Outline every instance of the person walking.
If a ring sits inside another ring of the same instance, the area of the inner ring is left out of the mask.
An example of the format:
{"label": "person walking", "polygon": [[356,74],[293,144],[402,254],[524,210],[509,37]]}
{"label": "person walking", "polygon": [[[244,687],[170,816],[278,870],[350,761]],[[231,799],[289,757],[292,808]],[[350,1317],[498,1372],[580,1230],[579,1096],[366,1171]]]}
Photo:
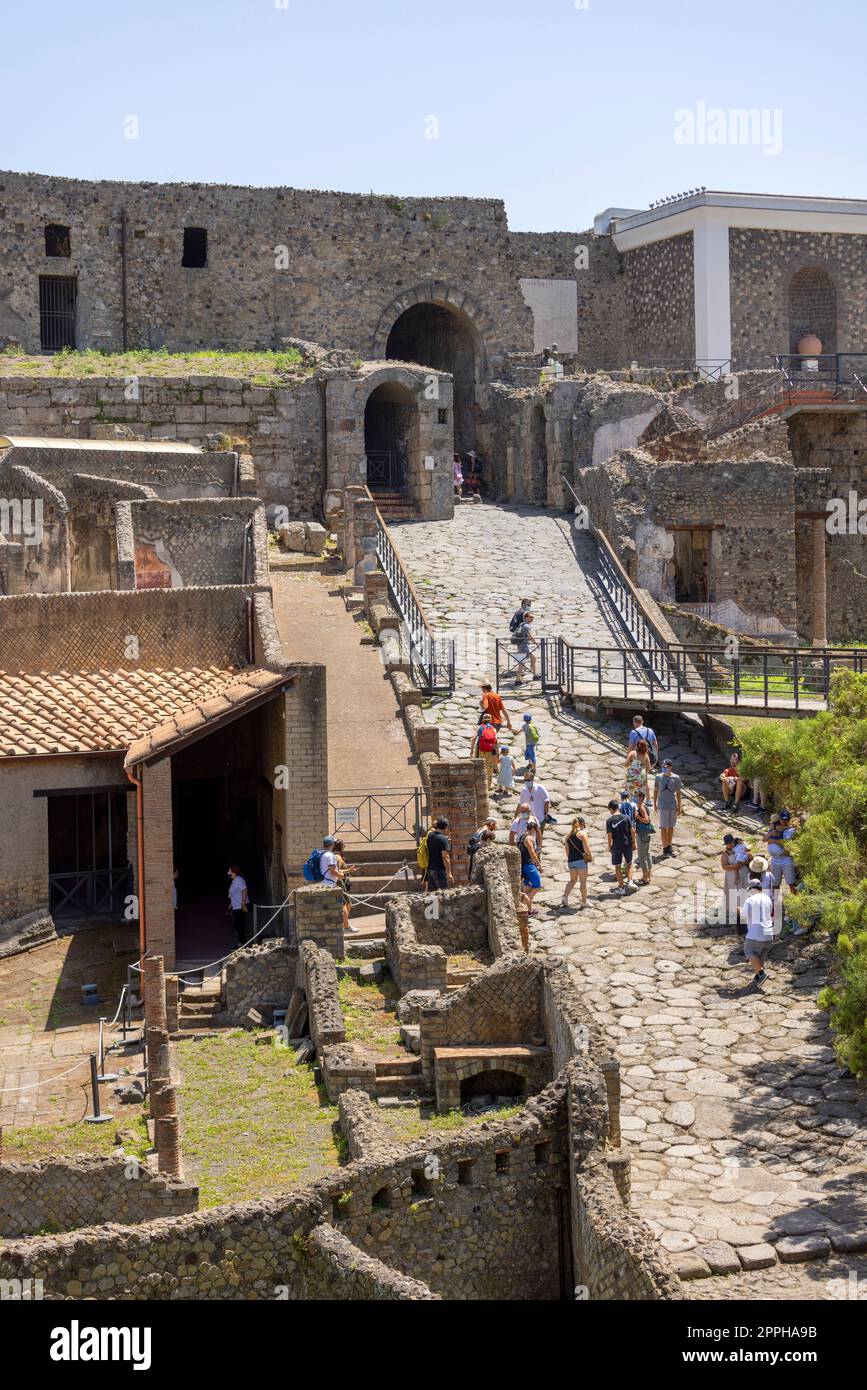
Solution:
{"label": "person walking", "polygon": [[522,802],[529,803],[532,816],[536,818],[539,826],[539,843],[541,848],[545,825],[550,821],[550,798],[546,788],[536,780],[535,769],[529,768],[525,774],[521,798]]}
{"label": "person walking", "polygon": [[483,825],[476,830],[468,842],[467,847],[468,865],[467,882],[472,882],[473,863],[476,855],[486,844],[492,843],[496,840],[497,822],[495,817],[488,817]]}
{"label": "person walking", "polygon": [[765,964],[774,941],[773,903],[769,895],[763,891],[760,878],[750,878],[747,895],[742,910],[746,926],[746,934],[743,947],[744,955],[753,967],[754,973],[752,985],[758,987],[765,983],[767,976]]}
{"label": "person walking", "polygon": [[577,881],[580,886],[581,908],[587,907],[588,901],[587,887],[588,867],[593,858],[586,829],[586,820],[580,816],[573,819],[571,827],[564,841],[564,851],[570,881],[564,890],[560,906],[566,910],[569,905],[569,897]]}
{"label": "person walking", "polygon": [[[511,824],[509,832],[509,846],[517,846],[520,837],[526,833],[532,814],[530,803],[522,800],[515,817]],[[535,837],[537,849],[542,848],[538,833],[538,821]]]}
{"label": "person walking", "polygon": [[645,740],[639,739],[627,755],[625,778],[626,786],[630,796],[634,798],[640,789],[647,793],[649,788],[649,780],[653,770],[653,766],[649,755],[648,746]]}
{"label": "person walking", "polygon": [[228,872],[230,878],[228,893],[229,903],[226,912],[231,916],[232,924],[239,945],[243,946],[247,939],[246,923],[248,904],[248,888],[238,865],[232,864]]}
{"label": "person walking", "polygon": [[535,679],[537,670],[535,653],[537,644],[533,634],[534,615],[528,611],[524,615],[522,623],[514,633],[512,640],[516,647],[516,672],[515,682],[516,686],[524,683],[526,668],[529,662],[531,673],[531,678]]}
{"label": "person walking", "polygon": [[[626,895],[632,882],[634,852],[636,845],[636,837],[634,828],[629,818],[620,812],[618,801],[612,800],[609,804],[610,815],[606,822],[606,831],[612,866],[615,871],[616,883],[612,891],[617,895]],[[626,864],[626,879],[624,883],[623,864]]]}
{"label": "person walking", "polygon": [[500,749],[499,766],[495,795],[500,796],[515,790],[515,761],[508,746],[503,745]]}
{"label": "person walking", "polygon": [[[654,828],[648,802],[648,793],[639,789],[637,796],[637,804],[632,820],[635,836],[638,866],[642,872],[642,884],[650,884],[652,880],[652,866],[651,847]],[[621,812],[624,805],[621,801]]]}
{"label": "person walking", "polygon": [[509,628],[510,634],[514,635],[523,622],[525,613],[531,611],[532,607],[532,600],[529,598],[521,598],[519,607],[513,615],[510,621]]}
{"label": "person walking", "polygon": [[774,907],[773,919],[775,937],[779,937],[783,932],[786,920],[781,891],[777,891],[768,859],[760,854],[751,859],[748,866],[750,877],[756,878],[760,881],[763,891],[771,897]]}
{"label": "person walking", "polygon": [[481,757],[485,765],[488,789],[490,790],[498,765],[498,737],[491,715],[486,713],[482,715],[481,720],[471,746],[470,757]]}
{"label": "person walking", "polygon": [[529,916],[535,917],[539,915],[537,910],[532,907],[533,899],[542,886],[541,873],[541,862],[537,846],[537,833],[540,828],[534,816],[528,818],[527,830],[518,838],[517,844],[521,857],[522,894]]}
{"label": "person walking", "polygon": [[446,818],[441,817],[436,820],[434,830],[427,834],[428,862],[424,878],[424,884],[427,892],[442,890],[454,886],[452,867],[451,844],[447,834],[449,826]]}
{"label": "person walking", "polygon": [[525,742],[525,759],[528,766],[537,769],[537,747],[540,740],[539,732],[531,714],[525,713],[523,717],[523,730]]}
{"label": "person walking", "polygon": [[495,691],[490,683],[483,683],[481,687],[482,695],[480,707],[482,715],[489,714],[499,737],[504,722],[513,734],[514,728],[501,696]]}
{"label": "person walking", "polygon": [[672,759],[664,759],[662,766],[662,771],[656,775],[654,782],[653,803],[654,812],[658,817],[661,841],[663,848],[663,857],[672,857],[675,853],[672,842],[678,818],[682,813],[682,779],[674,773]]}
{"label": "person walking", "polygon": [[656,766],[659,760],[659,745],[656,733],[647,725],[643,714],[637,714],[633,716],[632,725],[628,740],[629,750],[634,749],[640,740],[645,742],[652,764]]}

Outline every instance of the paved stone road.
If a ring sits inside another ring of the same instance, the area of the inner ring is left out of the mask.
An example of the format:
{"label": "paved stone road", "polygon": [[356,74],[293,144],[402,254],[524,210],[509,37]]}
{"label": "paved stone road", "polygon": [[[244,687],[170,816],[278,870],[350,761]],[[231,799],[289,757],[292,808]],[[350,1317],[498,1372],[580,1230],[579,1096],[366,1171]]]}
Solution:
{"label": "paved stone road", "polygon": [[[842,1076],[832,1052],[827,1021],[814,1002],[825,976],[822,944],[785,940],[774,948],[769,981],[761,994],[746,989],[751,975],[732,930],[712,924],[721,894],[718,858],[731,818],[722,816],[716,795],[721,761],[697,720],[669,715],[654,722],[664,755],[673,757],[688,789],[673,862],[660,861],[655,837],[653,882],[624,899],[612,897],[604,834],[607,801],[620,790],[627,726],[619,722],[596,723],[527,687],[510,698],[512,682],[501,685],[514,723],[529,709],[540,728],[539,770],[560,822],[546,834],[541,917],[532,920],[534,949],[567,956],[580,989],[622,1062],[623,1130],[633,1149],[633,1200],[686,1275],[736,1271],[764,1260],[801,1260],[816,1253],[857,1248],[857,1233],[867,1234],[864,1164],[867,1106],[863,1090]],[[593,541],[572,530],[568,517],[535,509],[463,506],[451,522],[401,524],[393,531],[433,624],[458,639],[459,688],[429,714],[440,724],[443,752],[466,756],[474,729],[479,677],[494,674],[493,638],[507,634],[508,620],[522,595],[533,598],[539,632],[593,644],[615,641],[593,593]],[[588,909],[556,912],[565,876],[561,838],[573,814],[585,814],[594,851]],[[816,1297],[815,1267],[799,1265],[792,1276],[802,1297]],[[746,839],[758,845],[765,821],[751,811],[736,823]],[[517,802],[501,806],[505,828]]]}

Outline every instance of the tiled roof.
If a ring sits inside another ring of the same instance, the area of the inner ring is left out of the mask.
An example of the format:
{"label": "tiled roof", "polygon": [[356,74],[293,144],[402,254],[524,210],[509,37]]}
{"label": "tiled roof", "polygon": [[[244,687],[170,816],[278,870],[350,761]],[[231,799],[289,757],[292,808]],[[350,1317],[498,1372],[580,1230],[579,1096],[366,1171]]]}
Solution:
{"label": "tiled roof", "polygon": [[286,681],[286,676],[249,667],[241,671],[211,667],[193,669],[80,671],[25,673],[0,672],[0,758],[126,750],[130,747],[148,746],[135,760],[149,755],[156,747],[206,723],[214,717]]}

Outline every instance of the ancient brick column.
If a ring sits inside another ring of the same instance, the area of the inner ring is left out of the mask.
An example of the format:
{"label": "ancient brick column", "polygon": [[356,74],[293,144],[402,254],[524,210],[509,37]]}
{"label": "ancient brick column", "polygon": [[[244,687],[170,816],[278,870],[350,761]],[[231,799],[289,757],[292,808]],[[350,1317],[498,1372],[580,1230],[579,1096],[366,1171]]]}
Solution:
{"label": "ancient brick column", "polygon": [[177,1114],[169,1114],[155,1121],[155,1138],[159,1172],[178,1178],[182,1177],[179,1137],[179,1122]]}
{"label": "ancient brick column", "polygon": [[168,1116],[177,1114],[176,1089],[171,1080],[156,1078],[149,1092],[149,1105],[151,1117],[155,1122]]}
{"label": "ancient brick column", "polygon": [[445,817],[449,823],[448,833],[452,846],[452,862],[455,885],[467,883],[468,867],[466,845],[470,837],[484,820],[488,812],[488,804],[484,778],[484,765],[482,760],[431,761],[428,765],[430,785],[430,822],[432,827],[438,817]]}
{"label": "ancient brick column", "polygon": [[826,518],[813,518],[812,523],[813,557],[812,572],[812,646],[823,646],[827,644],[827,591],[826,568]]}
{"label": "ancient brick column", "polygon": [[166,1026],[169,1033],[177,1033],[179,1026],[179,981],[176,975],[168,975],[165,979],[166,1009]]}
{"label": "ancient brick column", "polygon": [[165,1030],[167,1025],[166,1012],[166,983],[163,956],[146,956],[142,963],[142,976],[144,999],[145,1024],[147,1029]]}

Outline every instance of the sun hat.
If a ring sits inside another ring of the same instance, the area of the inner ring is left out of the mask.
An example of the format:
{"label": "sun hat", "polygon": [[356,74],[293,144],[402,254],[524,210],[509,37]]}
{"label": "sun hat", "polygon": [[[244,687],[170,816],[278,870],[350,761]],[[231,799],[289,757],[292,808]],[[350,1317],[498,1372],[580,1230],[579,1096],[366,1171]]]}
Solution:
{"label": "sun hat", "polygon": [[749,862],[749,868],[750,872],[758,874],[765,873],[769,867],[768,860],[761,856],[757,856]]}

